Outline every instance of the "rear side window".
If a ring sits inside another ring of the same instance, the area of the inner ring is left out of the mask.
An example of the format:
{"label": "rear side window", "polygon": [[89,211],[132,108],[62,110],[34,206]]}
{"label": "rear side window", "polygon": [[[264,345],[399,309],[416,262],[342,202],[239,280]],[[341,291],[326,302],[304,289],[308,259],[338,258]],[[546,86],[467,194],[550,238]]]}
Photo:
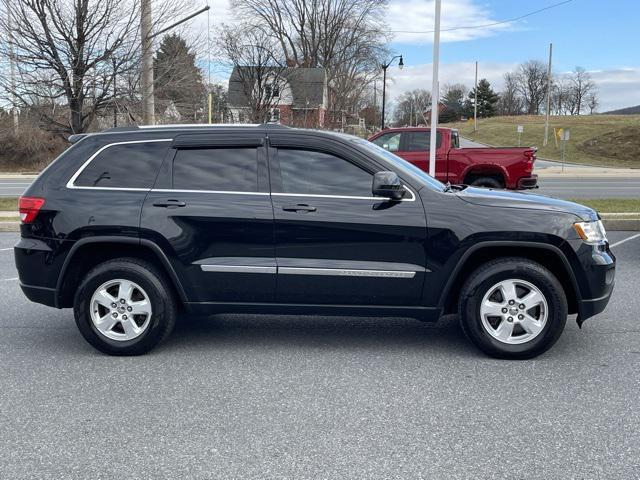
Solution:
{"label": "rear side window", "polygon": [[91,187],[130,188],[139,188],[146,189],[152,187],[161,164],[171,142],[145,142],[141,143],[118,144],[110,146],[101,151],[82,171],[74,182],[74,186]]}
{"label": "rear side window", "polygon": [[185,149],[177,151],[173,165],[173,188],[183,190],[202,190],[248,192],[258,192],[258,172],[257,149],[253,148],[209,148],[207,149]]}
{"label": "rear side window", "polygon": [[[431,135],[430,131],[420,131],[416,132],[407,132],[403,133],[404,137],[404,150],[409,152],[430,150],[430,139]],[[442,139],[439,131],[436,140],[436,147],[440,148]]]}
{"label": "rear side window", "polygon": [[372,175],[354,164],[337,156],[320,152],[297,150],[286,150],[282,149],[277,152],[282,180],[283,193],[336,195],[343,196],[372,196]]}

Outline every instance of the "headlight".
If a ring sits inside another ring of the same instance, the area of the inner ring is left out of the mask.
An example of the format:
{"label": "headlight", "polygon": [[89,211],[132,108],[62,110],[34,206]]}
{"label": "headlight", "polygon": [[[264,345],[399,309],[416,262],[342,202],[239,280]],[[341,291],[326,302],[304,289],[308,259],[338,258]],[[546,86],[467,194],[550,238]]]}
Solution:
{"label": "headlight", "polygon": [[574,223],[574,228],[579,236],[580,236],[585,243],[592,244],[598,244],[607,241],[606,232],[601,220],[588,222],[580,222]]}

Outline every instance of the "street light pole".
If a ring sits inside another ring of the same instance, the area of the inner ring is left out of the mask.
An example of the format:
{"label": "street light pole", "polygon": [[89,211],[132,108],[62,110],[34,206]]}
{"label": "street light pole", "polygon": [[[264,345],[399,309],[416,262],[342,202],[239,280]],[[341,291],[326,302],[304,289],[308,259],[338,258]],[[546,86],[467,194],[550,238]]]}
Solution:
{"label": "street light pole", "polygon": [[429,175],[435,179],[436,173],[435,163],[436,161],[436,153],[437,143],[436,145],[438,115],[439,95],[439,83],[438,79],[439,59],[440,27],[441,0],[436,0],[435,5],[435,23],[434,34],[433,57],[432,99],[431,118],[431,130],[429,160]]}
{"label": "street light pole", "polygon": [[382,99],[382,104],[381,129],[382,131],[385,127],[385,114],[386,92],[386,73],[387,69],[396,58],[399,58],[399,63],[398,65],[401,70],[404,65],[402,55],[397,55],[392,58],[388,63],[382,63],[381,67],[383,70],[383,76]]}
{"label": "street light pole", "polygon": [[547,84],[546,111],[545,126],[544,133],[543,146],[547,146],[548,142],[549,123],[551,103],[550,101],[551,89],[551,80],[552,58],[552,43],[550,43],[549,48],[549,58],[547,76]]}

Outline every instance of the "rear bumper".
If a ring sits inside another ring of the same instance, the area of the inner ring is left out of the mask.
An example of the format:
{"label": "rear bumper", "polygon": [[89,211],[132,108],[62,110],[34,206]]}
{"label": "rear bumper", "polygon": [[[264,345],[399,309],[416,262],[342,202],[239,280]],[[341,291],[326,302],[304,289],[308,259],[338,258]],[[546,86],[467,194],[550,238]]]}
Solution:
{"label": "rear bumper", "polygon": [[536,174],[532,174],[532,175],[525,177],[520,178],[517,183],[517,189],[530,189],[537,188],[538,175]]}
{"label": "rear bumper", "polygon": [[57,307],[56,300],[56,289],[54,288],[43,287],[39,286],[27,285],[20,283],[20,287],[27,298],[31,301],[53,307]]}

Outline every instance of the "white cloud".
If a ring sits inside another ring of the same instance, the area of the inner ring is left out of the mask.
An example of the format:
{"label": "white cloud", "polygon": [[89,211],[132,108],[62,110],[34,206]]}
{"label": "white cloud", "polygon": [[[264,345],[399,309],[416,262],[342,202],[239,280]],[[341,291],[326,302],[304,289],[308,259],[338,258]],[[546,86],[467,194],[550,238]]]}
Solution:
{"label": "white cloud", "polygon": [[[507,23],[481,29],[462,29],[450,31],[445,31],[453,27],[487,25],[501,20],[493,17],[488,9],[472,0],[449,0],[442,2],[441,23],[441,42],[463,41],[487,37],[493,35],[497,32],[507,30],[512,28],[511,24]],[[409,31],[423,31],[428,32],[433,30],[435,19],[435,10],[434,1],[398,0],[392,0],[389,4],[385,19],[388,23],[391,31],[396,31],[394,41],[399,43],[416,44],[432,43],[434,33],[405,33]]]}
{"label": "white cloud", "polygon": [[[614,69],[593,71],[589,72],[596,83],[600,102],[599,112],[631,106],[640,105],[640,66]],[[421,65],[407,66],[402,70],[396,68],[388,70],[387,89],[388,99],[393,100],[403,92],[419,88],[431,91],[432,64],[422,64]],[[474,85],[475,67],[475,62],[461,62],[440,64],[440,87],[448,83],[462,83],[470,88]],[[488,62],[479,64],[479,78],[486,78],[491,84],[495,91],[499,91],[503,86],[503,73],[513,71],[517,68],[517,63],[508,63]]]}

